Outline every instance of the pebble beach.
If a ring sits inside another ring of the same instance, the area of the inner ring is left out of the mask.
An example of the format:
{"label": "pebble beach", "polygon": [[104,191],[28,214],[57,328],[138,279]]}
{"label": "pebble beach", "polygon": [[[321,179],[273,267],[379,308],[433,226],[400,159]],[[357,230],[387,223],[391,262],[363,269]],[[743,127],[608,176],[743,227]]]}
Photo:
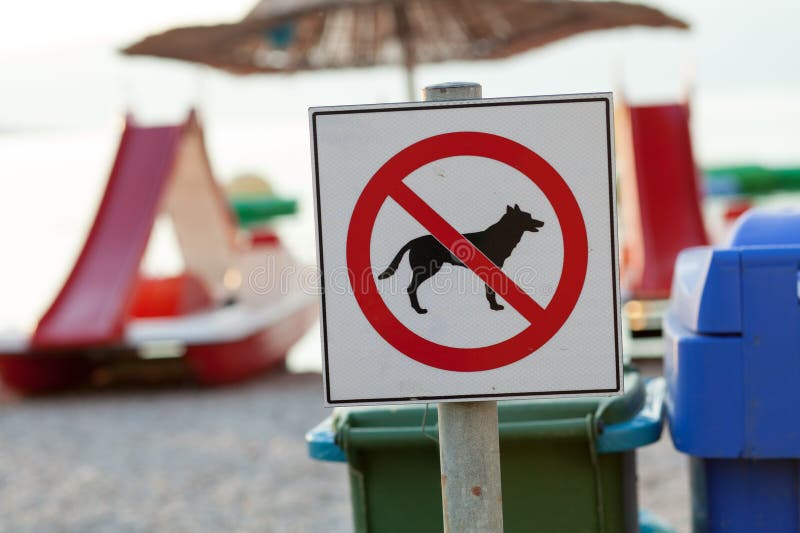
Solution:
{"label": "pebble beach", "polygon": [[[237,386],[209,389],[189,385],[76,391],[46,397],[22,398],[0,388],[0,533],[113,532],[311,532],[344,533],[352,530],[346,465],[339,463],[321,463],[308,458],[303,434],[330,413],[322,405],[320,374],[314,373],[277,373]],[[638,467],[640,505],[681,532],[689,532],[690,516],[686,459],[675,451],[666,432],[660,442],[639,450]]]}

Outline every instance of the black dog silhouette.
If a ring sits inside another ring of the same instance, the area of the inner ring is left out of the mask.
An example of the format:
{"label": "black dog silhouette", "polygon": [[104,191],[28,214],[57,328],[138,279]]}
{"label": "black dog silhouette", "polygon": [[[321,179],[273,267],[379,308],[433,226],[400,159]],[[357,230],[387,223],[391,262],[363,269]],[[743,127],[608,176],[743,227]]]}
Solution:
{"label": "black dog silhouette", "polygon": [[[411,283],[407,289],[412,307],[420,314],[426,313],[427,309],[420,307],[416,291],[423,282],[437,273],[446,262],[458,266],[466,266],[435,238],[430,234],[411,240],[401,248],[386,270],[377,277],[382,280],[394,275],[406,251],[410,251],[409,261],[413,274]],[[523,211],[516,204],[513,208],[509,206],[500,220],[483,231],[463,234],[465,238],[470,242],[498,267],[502,268],[504,262],[510,255],[525,231],[537,232],[545,223],[532,218],[531,214]],[[497,303],[495,290],[485,285],[486,297],[492,310],[503,310],[503,306]]]}

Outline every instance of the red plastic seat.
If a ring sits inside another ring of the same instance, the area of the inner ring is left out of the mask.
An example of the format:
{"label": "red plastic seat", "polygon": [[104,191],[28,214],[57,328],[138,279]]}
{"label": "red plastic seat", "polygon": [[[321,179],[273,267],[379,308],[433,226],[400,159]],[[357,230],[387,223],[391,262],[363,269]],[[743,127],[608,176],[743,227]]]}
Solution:
{"label": "red plastic seat", "polygon": [[251,231],[250,236],[251,245],[254,247],[267,246],[276,246],[280,244],[280,239],[274,231],[270,229],[258,229]]}
{"label": "red plastic seat", "polygon": [[140,278],[136,285],[128,315],[133,318],[160,317],[173,317],[208,309],[212,304],[211,296],[202,283],[197,277],[189,273],[184,273],[178,276],[158,278]]}

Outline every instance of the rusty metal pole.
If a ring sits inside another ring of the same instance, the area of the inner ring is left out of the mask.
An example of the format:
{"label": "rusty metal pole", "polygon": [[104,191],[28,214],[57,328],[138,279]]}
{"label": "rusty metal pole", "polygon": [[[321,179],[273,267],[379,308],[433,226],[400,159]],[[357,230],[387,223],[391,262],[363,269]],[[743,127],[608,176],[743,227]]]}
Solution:
{"label": "rusty metal pole", "polygon": [[[503,527],[497,401],[481,402],[455,402],[438,404],[439,445],[444,527],[445,533],[502,533]],[[477,83],[456,82],[429,86],[423,90],[424,100],[432,101],[477,99],[482,97],[482,87]]]}

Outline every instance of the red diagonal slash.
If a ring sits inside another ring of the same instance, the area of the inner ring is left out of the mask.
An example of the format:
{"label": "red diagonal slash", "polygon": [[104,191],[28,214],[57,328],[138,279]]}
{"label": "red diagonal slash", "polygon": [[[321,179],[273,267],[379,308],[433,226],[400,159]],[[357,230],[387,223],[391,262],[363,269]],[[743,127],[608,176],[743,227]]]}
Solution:
{"label": "red diagonal slash", "polygon": [[421,224],[442,244],[448,249],[483,281],[501,296],[533,325],[544,316],[544,309],[477,248],[426,203],[403,182],[399,182],[393,188],[390,195],[396,202]]}

